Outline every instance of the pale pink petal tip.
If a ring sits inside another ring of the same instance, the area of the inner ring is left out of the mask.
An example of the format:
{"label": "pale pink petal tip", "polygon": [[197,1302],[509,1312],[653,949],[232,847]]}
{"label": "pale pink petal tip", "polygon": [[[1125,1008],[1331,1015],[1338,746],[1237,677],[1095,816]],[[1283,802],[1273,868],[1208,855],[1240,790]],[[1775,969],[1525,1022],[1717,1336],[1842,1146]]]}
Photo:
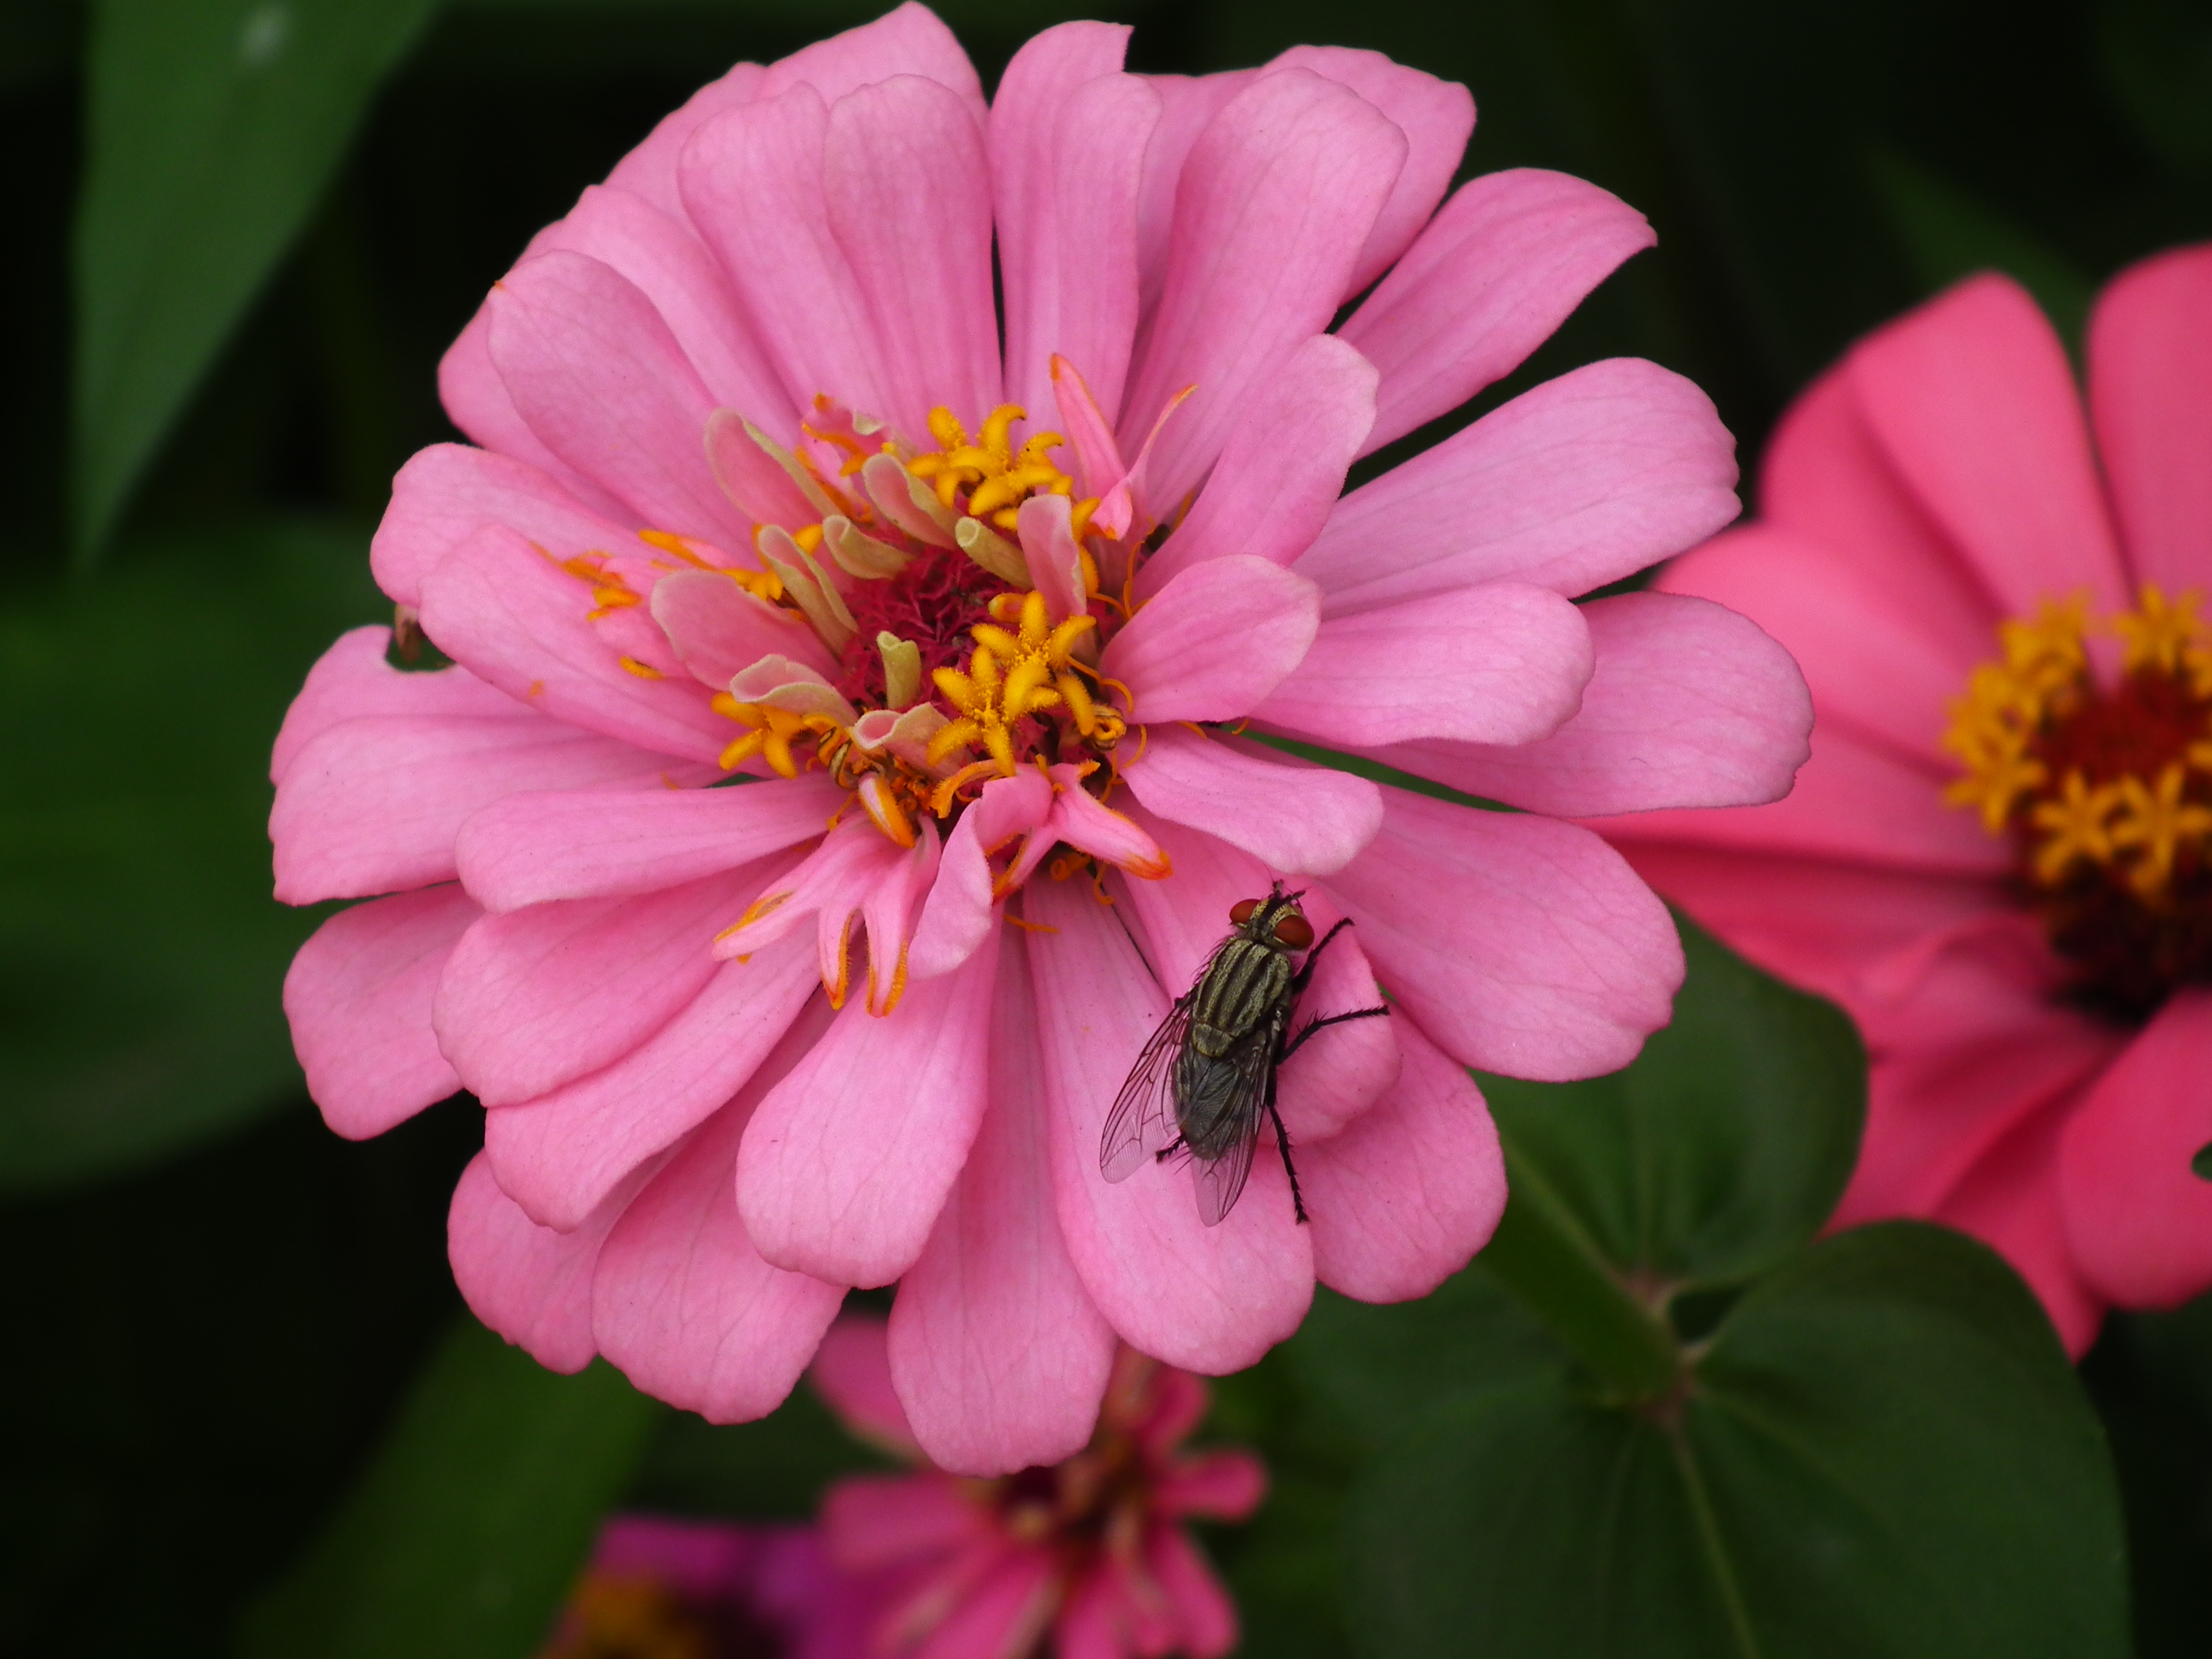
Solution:
{"label": "pale pink petal tip", "polygon": [[854,1434],[907,1457],[918,1458],[921,1454],[892,1382],[887,1349],[887,1325],[881,1317],[854,1311],[841,1316],[824,1335],[807,1374],[811,1383]]}

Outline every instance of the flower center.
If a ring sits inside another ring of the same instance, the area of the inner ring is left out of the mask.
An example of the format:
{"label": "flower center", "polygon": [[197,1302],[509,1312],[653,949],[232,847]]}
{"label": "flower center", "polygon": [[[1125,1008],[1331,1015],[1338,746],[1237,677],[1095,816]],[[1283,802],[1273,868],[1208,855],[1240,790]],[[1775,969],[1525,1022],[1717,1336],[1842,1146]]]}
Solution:
{"label": "flower center", "polygon": [[2001,659],[1978,666],[1953,710],[1943,745],[1965,765],[1946,799],[1977,810],[1990,833],[2009,839],[2015,851],[2014,882],[2042,918],[2055,948],[2073,965],[2081,999],[2119,1018],[2142,1019],[2179,984],[2212,980],[2212,659],[2194,592],[2170,603],[2156,586],[2145,585],[2137,606],[2102,623],[2123,642],[2118,678],[2108,684],[2092,669],[2087,639],[2099,629],[2082,599],[2045,603],[2034,618],[2000,625]]}

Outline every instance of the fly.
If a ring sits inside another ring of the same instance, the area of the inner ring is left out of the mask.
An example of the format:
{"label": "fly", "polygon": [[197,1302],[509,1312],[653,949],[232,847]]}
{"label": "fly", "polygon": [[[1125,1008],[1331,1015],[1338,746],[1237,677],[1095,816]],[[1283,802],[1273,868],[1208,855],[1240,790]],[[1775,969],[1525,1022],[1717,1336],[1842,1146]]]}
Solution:
{"label": "fly", "polygon": [[[1216,948],[1138,1057],[1105,1123],[1100,1146],[1101,1172],[1109,1182],[1122,1181],[1150,1157],[1162,1161],[1181,1150],[1190,1156],[1200,1216],[1207,1227],[1218,1224],[1234,1206],[1249,1176],[1264,1115],[1273,1125],[1299,1224],[1307,1219],[1276,1097],[1278,1067],[1319,1030],[1345,1021],[1388,1015],[1388,1007],[1376,1006],[1313,1018],[1293,1036],[1289,1033],[1295,1007],[1327,945],[1350,921],[1340,919],[1319,942],[1298,904],[1303,892],[1285,894],[1278,880],[1265,900],[1241,900],[1230,911],[1234,931]],[[1293,969],[1292,956],[1304,951],[1304,963]]]}

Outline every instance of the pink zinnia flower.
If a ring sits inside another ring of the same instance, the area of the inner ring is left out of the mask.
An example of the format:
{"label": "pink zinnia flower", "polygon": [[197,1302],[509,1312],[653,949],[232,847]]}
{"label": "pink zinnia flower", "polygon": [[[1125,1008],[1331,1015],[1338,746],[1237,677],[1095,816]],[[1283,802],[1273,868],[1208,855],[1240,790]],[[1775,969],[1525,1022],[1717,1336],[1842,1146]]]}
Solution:
{"label": "pink zinnia flower", "polygon": [[878,1582],[842,1572],[829,1560],[819,1529],[807,1526],[756,1525],[623,1513],[605,1522],[588,1563],[558,1618],[540,1659],[876,1659],[869,1639],[884,1597]]}
{"label": "pink zinnia flower", "polygon": [[[1237,1645],[1237,1610],[1183,1523],[1188,1517],[1241,1522],[1259,1505],[1267,1486],[1264,1466],[1244,1451],[1181,1449],[1207,1410],[1208,1391],[1200,1380],[1122,1347],[1087,1446],[1057,1463],[983,1481],[927,1468],[908,1475],[848,1477],[830,1488],[819,1511],[823,1548],[837,1568],[863,1577],[878,1597],[870,1641],[877,1656],[923,1654],[933,1659],[1023,1659],[1049,1644],[1061,1659],[1127,1659],[1176,1654],[1212,1659]],[[918,1463],[926,1462],[894,1391],[882,1322],[848,1316],[830,1330],[813,1368],[812,1381],[855,1433]]]}
{"label": "pink zinnia flower", "polygon": [[[1120,1342],[1201,1372],[1242,1368],[1298,1326],[1317,1280],[1374,1300],[1425,1294],[1486,1240],[1504,1197],[1496,1136],[1465,1066],[1556,1079],[1617,1068],[1668,1016],[1681,957],[1664,908],[1599,836],[1550,815],[1769,799],[1785,788],[1802,743],[1802,685],[1778,647],[1720,607],[1668,595],[1570,600],[1705,536],[1734,514],[1732,443],[1694,386],[1646,362],[1601,362],[1536,388],[1340,501],[1352,461],[1455,406],[1518,362],[1650,229],[1604,191],[1549,173],[1491,174],[1443,199],[1474,119],[1467,92],[1369,52],[1298,48],[1262,70],[1193,80],[1121,73],[1124,29],[1069,23],[1017,54],[992,105],[944,25],[916,4],[767,68],[743,64],[692,98],[531,246],[445,361],[446,405],[480,447],[437,446],[409,462],[372,549],[379,581],[457,667],[400,672],[380,628],[346,635],[310,674],[275,753],[277,893],[292,902],[382,895],[330,921],[298,956],[285,998],[312,1091],[340,1133],[372,1135],[461,1086],[488,1107],[486,1144],[453,1200],[452,1260],[477,1315],[556,1368],[604,1353],[645,1389],[721,1420],[770,1410],[803,1370],[848,1286],[898,1284],[890,1362],[915,1433],[940,1466],[987,1473],[1053,1462],[1085,1443]],[[1100,1130],[1134,1057],[1246,901],[1285,878],[1319,931],[1351,917],[1303,1001],[1304,1017],[1391,1001],[1392,1017],[1330,1029],[1283,1069],[1280,1105],[1313,1219],[1298,1225],[1281,1162],[1264,1152],[1241,1205],[1210,1228],[1172,1164],[1103,1181]],[[1462,811],[1256,745],[1243,722],[1443,776],[1529,811]]]}
{"label": "pink zinnia flower", "polygon": [[2003,277],[1975,277],[1863,341],[1787,416],[1765,465],[1759,523],[1730,532],[1672,567],[1662,586],[1717,599],[1757,619],[1794,651],[1811,681],[1819,720],[1812,759],[1789,800],[1737,815],[1690,814],[1619,826],[1622,844],[1658,887],[1761,963],[1838,1000],[1859,1021],[1873,1056],[1871,1109],[1862,1158],[1836,1222],[1908,1214],[1938,1219],[1987,1239],[2030,1281],[2075,1351],[2092,1340],[2106,1305],[2168,1306],[2212,1285],[2212,1185],[2191,1170],[2212,1133],[2212,648],[2196,609],[2212,579],[2212,246],[2147,260],[2104,290],[2088,331],[2088,421],[2059,340],[2025,293]]}

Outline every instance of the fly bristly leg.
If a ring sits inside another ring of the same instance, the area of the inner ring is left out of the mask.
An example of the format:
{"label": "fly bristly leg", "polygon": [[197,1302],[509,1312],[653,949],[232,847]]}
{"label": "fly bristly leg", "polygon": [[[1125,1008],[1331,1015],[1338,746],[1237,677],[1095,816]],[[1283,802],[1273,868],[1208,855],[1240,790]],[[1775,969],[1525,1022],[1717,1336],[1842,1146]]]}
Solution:
{"label": "fly bristly leg", "polygon": [[1275,1073],[1270,1069],[1266,1096],[1266,1109],[1273,1125],[1283,1164],[1292,1192],[1295,1222],[1304,1225],[1308,1219],[1292,1159],[1290,1142],[1286,1129],[1277,1109]]}
{"label": "fly bristly leg", "polygon": [[1307,954],[1304,962],[1291,981],[1290,990],[1293,997],[1303,992],[1308,983],[1322,953],[1332,940],[1352,923],[1349,917],[1339,919]]}
{"label": "fly bristly leg", "polygon": [[1164,1163],[1174,1154],[1186,1148],[1185,1139],[1179,1134],[1175,1139],[1154,1153],[1156,1163]]}
{"label": "fly bristly leg", "polygon": [[1387,1017],[1390,1011],[1385,1005],[1313,1018],[1284,1047],[1279,1060],[1285,1060],[1307,1040],[1320,1029],[1344,1022],[1376,1017]]}

